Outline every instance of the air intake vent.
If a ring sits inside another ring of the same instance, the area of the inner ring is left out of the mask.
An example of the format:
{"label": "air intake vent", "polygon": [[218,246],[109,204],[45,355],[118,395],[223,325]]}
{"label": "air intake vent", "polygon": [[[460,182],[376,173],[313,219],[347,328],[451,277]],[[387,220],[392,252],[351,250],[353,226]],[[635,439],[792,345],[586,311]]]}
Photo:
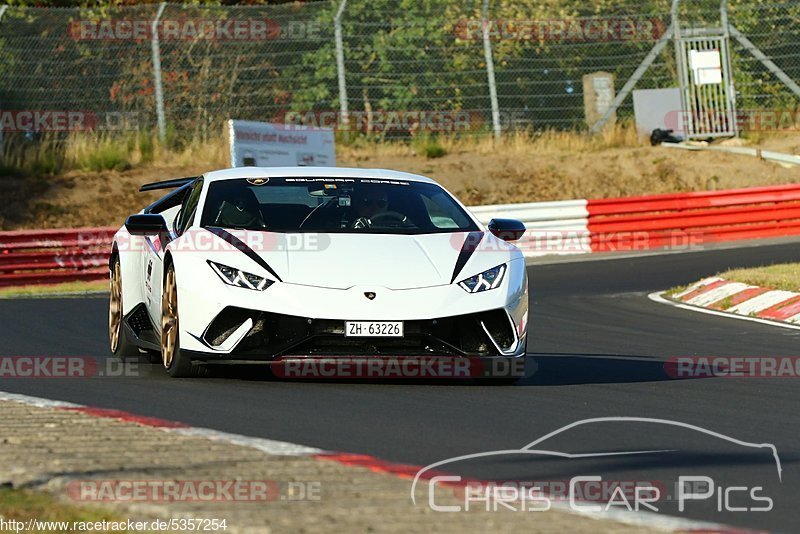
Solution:
{"label": "air intake vent", "polygon": [[499,348],[503,351],[510,351],[515,343],[516,339],[512,324],[506,311],[501,309],[481,313],[478,318],[488,334]]}
{"label": "air intake vent", "polygon": [[256,319],[257,312],[240,308],[232,307],[227,307],[211,322],[204,336],[204,340],[210,345],[214,347],[218,347],[224,343],[248,318]]}
{"label": "air intake vent", "polygon": [[130,314],[127,318],[128,323],[136,336],[141,338],[143,333],[153,331],[153,326],[148,316],[148,314],[144,304],[139,304]]}

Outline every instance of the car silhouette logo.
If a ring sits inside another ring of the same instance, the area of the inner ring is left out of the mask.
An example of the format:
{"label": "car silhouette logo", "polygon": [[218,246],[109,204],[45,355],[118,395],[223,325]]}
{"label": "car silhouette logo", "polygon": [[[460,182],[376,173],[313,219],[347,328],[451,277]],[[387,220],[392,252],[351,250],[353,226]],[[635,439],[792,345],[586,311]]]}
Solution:
{"label": "car silhouette logo", "polygon": [[372,292],[365,292],[364,295],[367,299],[372,300],[374,300],[376,297],[376,293]]}

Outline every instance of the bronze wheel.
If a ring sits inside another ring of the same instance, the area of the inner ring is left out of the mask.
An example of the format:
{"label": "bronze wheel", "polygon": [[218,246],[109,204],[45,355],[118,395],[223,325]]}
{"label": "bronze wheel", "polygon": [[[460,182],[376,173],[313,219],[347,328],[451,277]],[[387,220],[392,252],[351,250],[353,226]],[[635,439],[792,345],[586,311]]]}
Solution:
{"label": "bronze wheel", "polygon": [[138,347],[130,341],[124,325],[123,289],[122,274],[120,259],[117,255],[114,259],[110,269],[110,290],[108,320],[108,327],[109,345],[111,352],[119,358],[124,361],[129,359],[133,360],[138,359],[139,353]]}
{"label": "bronze wheel", "polygon": [[119,348],[122,325],[122,288],[120,263],[117,259],[113,265],[111,272],[110,283],[109,322],[109,338],[110,348],[112,353],[117,353]]}
{"label": "bronze wheel", "polygon": [[162,313],[161,336],[162,361],[165,368],[170,369],[173,363],[174,358],[178,341],[178,318],[177,295],[177,288],[174,268],[170,265],[165,274],[164,289],[162,295]]}
{"label": "bronze wheel", "polygon": [[162,299],[161,344],[161,353],[162,363],[171,377],[186,377],[205,376],[205,367],[198,365],[193,365],[191,358],[188,354],[182,353],[180,345],[179,328],[179,313],[176,274],[174,265],[168,263],[164,276]]}

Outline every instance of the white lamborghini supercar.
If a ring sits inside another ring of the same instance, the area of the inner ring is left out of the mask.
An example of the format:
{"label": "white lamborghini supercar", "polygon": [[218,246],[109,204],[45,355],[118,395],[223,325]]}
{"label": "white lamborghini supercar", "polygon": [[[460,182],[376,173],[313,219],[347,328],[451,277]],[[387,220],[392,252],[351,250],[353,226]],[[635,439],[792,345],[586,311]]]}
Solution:
{"label": "white lamborghini supercar", "polygon": [[485,228],[462,204],[430,178],[394,171],[320,167],[266,168],[243,167],[143,186],[141,190],[172,189],[170,193],[128,219],[115,236],[110,260],[111,294],[109,310],[109,337],[112,352],[124,359],[146,352],[158,358],[171,376],[194,376],[209,363],[288,361],[297,358],[331,358],[420,357],[517,361],[525,356],[528,309],[527,280],[523,254],[509,242],[520,238],[525,226],[517,220],[495,219]]}

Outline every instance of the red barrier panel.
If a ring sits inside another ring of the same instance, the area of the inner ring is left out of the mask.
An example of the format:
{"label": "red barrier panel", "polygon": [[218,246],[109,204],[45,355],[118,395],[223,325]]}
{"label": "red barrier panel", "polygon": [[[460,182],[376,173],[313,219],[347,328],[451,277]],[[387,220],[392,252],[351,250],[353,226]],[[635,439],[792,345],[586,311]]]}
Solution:
{"label": "red barrier panel", "polygon": [[0,232],[0,253],[15,250],[23,250],[94,246],[110,244],[117,229],[108,227],[106,228],[88,228],[56,230],[28,230],[5,232]]}
{"label": "red barrier panel", "polygon": [[794,200],[800,200],[800,185],[791,184],[787,185],[759,187],[727,190],[627,197],[589,200],[587,206],[590,218],[603,215],[612,215],[675,210],[682,210],[766,203],[784,202]]}
{"label": "red barrier panel", "polygon": [[108,258],[111,242],[116,228],[89,228],[0,232],[0,287],[46,284],[56,284],[65,282],[102,280],[108,277]]}
{"label": "red barrier panel", "polygon": [[95,265],[99,265],[97,261],[107,263],[108,253],[107,246],[100,249],[85,249],[74,248],[55,252],[51,251],[33,252],[19,252],[4,254],[0,254],[0,271],[7,271],[22,265],[35,265],[53,263],[68,265],[77,265],[89,262]]}
{"label": "red barrier panel", "polygon": [[800,235],[800,185],[787,185],[728,190],[591,200],[587,203],[588,221],[592,251],[638,250],[667,247],[674,248],[698,247],[705,243],[730,240]]}
{"label": "red barrier panel", "polygon": [[704,231],[690,231],[674,230],[655,232],[637,232],[593,234],[591,238],[592,252],[631,251],[665,248],[676,250],[685,250],[692,247],[697,248],[709,243],[737,240],[779,237],[794,235],[800,235],[800,221],[788,221],[784,222],[709,228]]}
{"label": "red barrier panel", "polygon": [[0,287],[20,286],[29,285],[45,285],[56,284],[75,281],[94,281],[106,279],[109,275],[108,267],[103,268],[79,271],[54,271],[46,273],[41,272],[35,273],[22,273],[6,274],[0,275]]}
{"label": "red barrier panel", "polygon": [[660,213],[643,216],[638,214],[633,217],[619,217],[603,219],[589,219],[589,230],[593,233],[603,233],[612,232],[684,229],[717,226],[722,226],[761,222],[800,219],[800,202],[786,205],[771,205],[767,207],[703,210],[675,213]]}

